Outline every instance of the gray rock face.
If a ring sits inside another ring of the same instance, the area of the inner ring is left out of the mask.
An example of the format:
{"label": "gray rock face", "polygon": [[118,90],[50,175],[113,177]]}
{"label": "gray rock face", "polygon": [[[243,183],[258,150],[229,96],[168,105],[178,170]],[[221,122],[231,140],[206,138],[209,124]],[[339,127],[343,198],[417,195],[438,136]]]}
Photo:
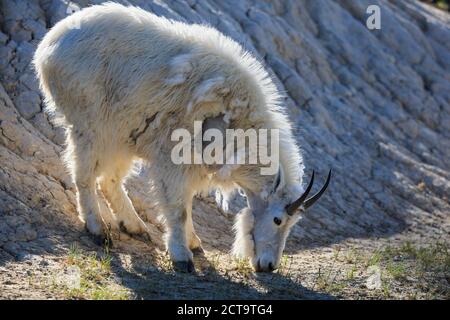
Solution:
{"label": "gray rock face", "polygon": [[[341,241],[348,238],[387,237],[403,234],[424,239],[434,238],[449,241],[450,217],[450,19],[447,13],[436,10],[417,1],[347,0],[205,1],[135,1],[130,2],[157,14],[184,21],[209,23],[236,40],[264,61],[282,91],[286,93],[286,110],[296,127],[297,139],[303,150],[308,175],[314,169],[322,180],[330,167],[334,170],[332,183],[326,195],[303,219],[295,229],[288,245],[292,252],[302,247]],[[57,250],[83,235],[82,227],[76,216],[75,189],[62,164],[63,130],[52,127],[43,111],[39,90],[30,65],[34,49],[48,28],[73,10],[101,1],[74,1],[2,0],[0,4],[0,241],[0,259],[11,259],[30,252]],[[207,199],[196,203],[195,210],[196,226],[205,244],[218,248],[231,242],[230,230],[233,218],[222,216]],[[126,183],[134,204],[152,229],[157,240],[161,237],[161,230],[147,177],[144,173]],[[367,6],[375,3],[381,7],[381,30],[368,30],[365,23]]]}

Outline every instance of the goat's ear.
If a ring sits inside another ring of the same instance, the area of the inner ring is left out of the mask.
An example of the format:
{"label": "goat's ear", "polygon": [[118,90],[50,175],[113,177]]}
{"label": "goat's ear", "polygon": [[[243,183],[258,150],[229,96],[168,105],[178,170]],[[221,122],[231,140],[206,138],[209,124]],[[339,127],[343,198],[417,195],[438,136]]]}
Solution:
{"label": "goat's ear", "polygon": [[210,78],[202,81],[195,89],[191,100],[188,105],[188,112],[192,111],[196,106],[202,103],[215,102],[219,102],[223,101],[224,96],[230,92],[230,88],[225,85],[225,78],[221,76]]}
{"label": "goat's ear", "polygon": [[265,210],[265,199],[264,199],[259,195],[261,194],[256,194],[248,190],[244,190],[246,195],[248,207],[251,209],[254,215],[262,214]]}
{"label": "goat's ear", "polygon": [[276,193],[282,189],[285,184],[285,180],[283,167],[280,165],[276,176],[275,177],[272,188],[272,193]]}

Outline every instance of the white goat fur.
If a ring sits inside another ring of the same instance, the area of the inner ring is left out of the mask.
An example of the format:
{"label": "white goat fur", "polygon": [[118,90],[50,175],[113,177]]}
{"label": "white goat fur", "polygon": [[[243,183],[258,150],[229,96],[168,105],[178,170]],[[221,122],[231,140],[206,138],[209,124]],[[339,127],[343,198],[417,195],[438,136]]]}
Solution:
{"label": "white goat fur", "polygon": [[[78,190],[79,213],[91,233],[101,235],[104,231],[96,191],[98,181],[111,209],[129,233],[145,232],[146,225],[138,217],[122,185],[123,179],[129,172],[133,160],[141,158],[156,168],[153,178],[160,187],[161,195],[158,201],[163,209],[168,231],[168,247],[173,260],[191,260],[191,249],[200,246],[200,241],[194,232],[191,214],[191,205],[194,194],[210,188],[218,188],[227,192],[240,186],[259,194],[273,180],[275,176],[261,176],[258,166],[240,166],[227,177],[218,177],[202,165],[174,165],[170,160],[171,149],[175,143],[170,141],[171,132],[178,128],[191,129],[195,121],[224,114],[233,128],[280,128],[280,162],[284,175],[283,185],[297,197],[301,190],[303,170],[301,155],[292,135],[290,123],[279,106],[280,98],[276,87],[260,63],[238,44],[211,27],[196,24],[191,25],[158,17],[139,8],[108,3],[103,5],[86,8],[62,20],[51,29],[37,48],[34,63],[49,113],[53,114],[68,129],[66,159]],[[73,28],[79,22],[80,28]]]}

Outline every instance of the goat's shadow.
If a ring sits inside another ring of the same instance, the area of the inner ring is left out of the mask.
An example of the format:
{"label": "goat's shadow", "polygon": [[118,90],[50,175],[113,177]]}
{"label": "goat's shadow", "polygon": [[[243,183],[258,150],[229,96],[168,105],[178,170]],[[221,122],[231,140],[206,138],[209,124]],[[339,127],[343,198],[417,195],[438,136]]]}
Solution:
{"label": "goat's shadow", "polygon": [[166,270],[156,267],[158,264],[151,253],[144,258],[131,254],[131,263],[126,267],[121,263],[117,253],[114,249],[111,253],[113,259],[112,270],[122,281],[122,285],[130,290],[135,299],[221,299],[225,300],[232,299],[321,299],[326,300],[337,299],[333,296],[308,289],[292,279],[279,273],[263,274],[249,272],[248,274],[239,276],[217,271],[213,263],[202,253],[195,255],[194,259],[196,267],[196,273],[185,273],[172,271],[170,267]]}

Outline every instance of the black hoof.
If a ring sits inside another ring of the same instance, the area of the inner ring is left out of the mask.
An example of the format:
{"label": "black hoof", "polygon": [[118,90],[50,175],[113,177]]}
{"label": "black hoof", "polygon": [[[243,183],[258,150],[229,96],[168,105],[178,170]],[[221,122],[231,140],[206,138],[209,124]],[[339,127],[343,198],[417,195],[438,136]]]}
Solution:
{"label": "black hoof", "polygon": [[111,237],[104,235],[92,235],[93,241],[96,245],[103,247],[113,248],[113,243]]}
{"label": "black hoof", "polygon": [[202,247],[200,245],[199,247],[191,249],[192,253],[195,255],[202,256],[204,255],[204,251]]}
{"label": "black hoof", "polygon": [[178,272],[191,273],[195,272],[195,268],[193,263],[190,259],[189,261],[179,261],[173,262],[174,270]]}
{"label": "black hoof", "polygon": [[139,240],[143,242],[152,243],[152,240],[149,234],[145,232],[138,234],[129,232],[122,221],[120,222],[119,223],[119,228],[121,232],[126,234],[131,237],[137,240]]}
{"label": "black hoof", "polygon": [[145,243],[152,244],[152,241],[150,237],[147,233],[144,233],[140,234],[127,234],[130,236],[134,239],[141,241]]}
{"label": "black hoof", "polygon": [[149,234],[145,232],[140,235],[140,237],[144,240],[142,241],[147,242],[151,244],[153,242]]}
{"label": "black hoof", "polygon": [[123,221],[120,221],[119,224],[119,228],[121,232],[126,233],[126,234],[131,236],[131,234],[130,234],[125,226]]}
{"label": "black hoof", "polygon": [[111,235],[110,236],[109,232],[104,232],[101,234],[100,235],[92,234],[87,227],[86,223],[85,225],[85,230],[88,232],[92,239],[95,244],[99,246],[111,248],[113,247],[113,243]]}

